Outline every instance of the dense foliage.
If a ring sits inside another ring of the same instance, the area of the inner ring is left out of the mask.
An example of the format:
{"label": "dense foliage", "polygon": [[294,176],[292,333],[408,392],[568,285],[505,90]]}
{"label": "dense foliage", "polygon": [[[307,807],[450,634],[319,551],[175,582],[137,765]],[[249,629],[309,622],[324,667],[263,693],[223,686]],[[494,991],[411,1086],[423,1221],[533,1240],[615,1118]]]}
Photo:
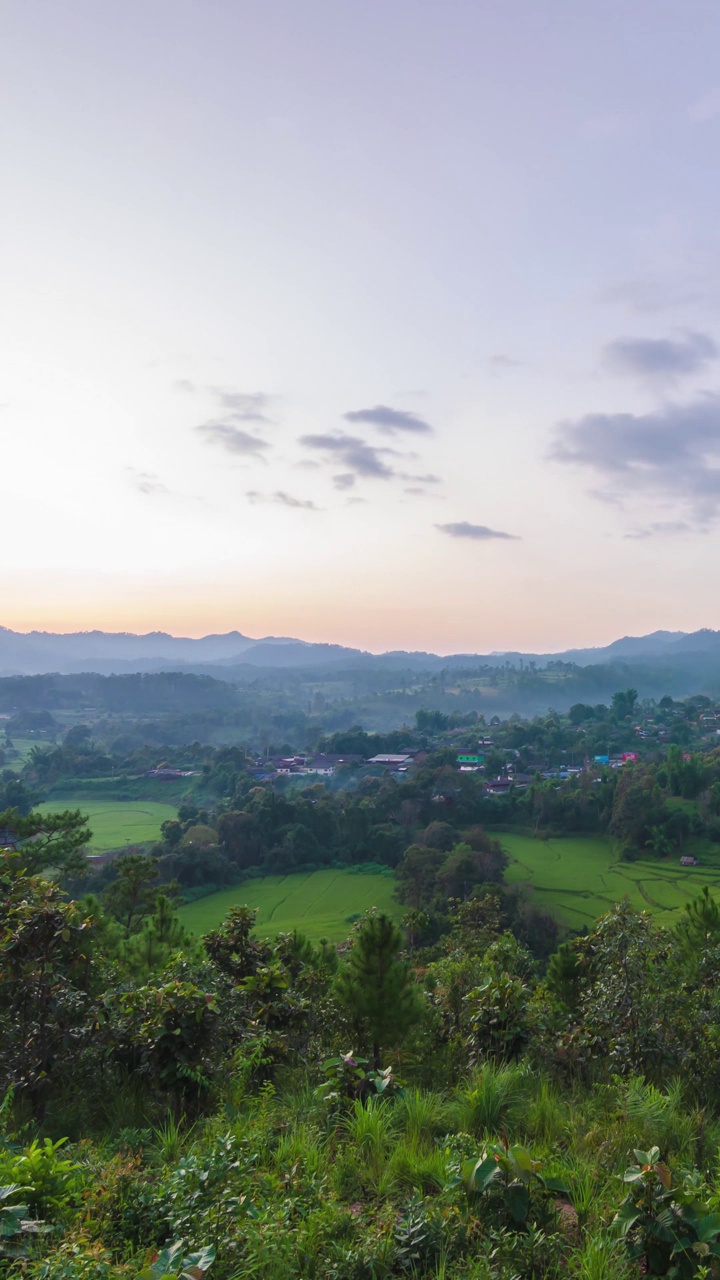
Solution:
{"label": "dense foliage", "polygon": [[[254,913],[240,906],[201,943],[184,935],[151,856],[132,855],[103,900],[70,901],[57,883],[24,869],[23,849],[3,855],[0,904],[0,1088],[0,1275],[33,1280],[89,1280],[210,1274],[218,1279],[379,1280],[407,1275],[463,1280],[537,1280],[541,1277],[711,1277],[720,1256],[719,1181],[720,911],[707,893],[696,899],[678,927],[665,931],[621,903],[584,936],[564,941],[544,965],[524,945],[496,878],[445,901],[446,929],[428,942],[421,909],[410,909],[402,929],[375,912],[359,920],[343,947],[312,946],[297,933],[266,941],[253,934]],[[441,860],[497,856],[492,838],[479,832],[459,850],[439,831],[423,849]]]}
{"label": "dense foliage", "polygon": [[[677,859],[688,848],[720,846],[720,766],[715,713],[707,697],[642,705],[630,686],[605,704],[576,702],[568,711],[484,725],[477,710],[422,704],[411,728],[369,734],[352,722],[333,725],[319,701],[312,713],[316,748],[361,757],[328,778],[268,777],[243,747],[190,741],[168,706],[180,696],[216,727],[240,714],[239,703],[217,699],[216,681],[188,685],[144,676],[103,685],[100,677],[43,677],[44,687],[18,685],[5,743],[24,733],[32,743],[22,763],[0,776],[0,1117],[0,1276],[63,1280],[205,1275],[221,1280],[383,1280],[407,1275],[452,1280],[627,1279],[644,1274],[697,1279],[720,1275],[720,909],[706,890],[668,930],[621,902],[580,936],[571,936],[520,887],[506,884],[502,828],[543,838],[571,833],[611,835],[625,858]],[[376,911],[356,921],[344,945],[311,944],[298,933],[260,938],[252,911],[240,904],[202,941],[187,935],[176,913],[180,899],[268,872],[380,865],[393,872],[405,915],[400,926]],[[131,849],[99,870],[84,865],[87,825],[74,795],[136,796],[163,743],[178,735],[169,763],[193,775],[167,789],[179,807],[153,848]],[[394,775],[361,760],[410,748],[417,752],[408,774]],[[92,726],[61,721],[73,696],[104,702]],[[169,738],[127,710],[150,698]],[[476,751],[483,735],[484,773],[459,769],[458,754]],[[632,756],[615,770],[600,758]]]}

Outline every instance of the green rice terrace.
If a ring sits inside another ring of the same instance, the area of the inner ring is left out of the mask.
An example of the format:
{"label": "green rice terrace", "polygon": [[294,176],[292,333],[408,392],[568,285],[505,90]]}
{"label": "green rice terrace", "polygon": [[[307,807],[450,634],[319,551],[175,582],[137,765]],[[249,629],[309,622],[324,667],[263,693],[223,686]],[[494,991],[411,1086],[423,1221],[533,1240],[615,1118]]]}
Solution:
{"label": "green rice terrace", "polygon": [[268,936],[297,929],[315,943],[322,938],[339,943],[348,936],[353,920],[373,906],[399,919],[404,910],[394,897],[394,877],[381,874],[361,874],[353,871],[329,869],[283,876],[275,875],[248,881],[236,887],[218,892],[180,909],[179,915],[183,925],[194,934],[203,934],[218,926],[232,906],[246,905],[257,910],[257,931]]}
{"label": "green rice terrace", "polygon": [[143,844],[160,840],[162,823],[176,817],[176,808],[171,804],[149,801],[132,801],[109,803],[79,800],[51,801],[36,806],[39,812],[55,812],[63,808],[79,808],[86,817],[92,833],[89,849],[96,853],[122,848],[126,845]]}
{"label": "green rice terrace", "polygon": [[619,851],[609,837],[572,837],[544,840],[521,835],[497,833],[512,859],[505,878],[512,883],[525,882],[533,888],[535,900],[553,911],[570,926],[581,929],[609,910],[613,904],[627,897],[636,910],[650,910],[659,924],[673,924],[679,910],[707,885],[715,896],[720,895],[720,852],[717,847],[687,848],[700,859],[697,867],[681,867],[678,858],[667,860],[650,859],[633,862],[620,862]]}
{"label": "green rice terrace", "polygon": [[[622,862],[611,839],[600,837],[573,837],[545,840],[520,835],[497,833],[512,859],[505,878],[511,883],[526,883],[532,888],[534,901],[547,907],[573,928],[581,929],[626,897],[637,910],[650,911],[659,923],[673,924],[679,910],[707,885],[720,897],[720,860],[717,853],[700,854],[700,866],[681,867],[678,860]],[[353,919],[373,905],[399,918],[405,910],[394,898],[394,878],[384,875],[360,874],[350,871],[324,870],[309,873],[262,877],[214,894],[181,908],[180,913],[184,926],[200,935],[217,926],[232,906],[249,905],[258,911],[258,932],[269,935],[297,928],[315,942],[323,937],[336,943],[346,937]]]}

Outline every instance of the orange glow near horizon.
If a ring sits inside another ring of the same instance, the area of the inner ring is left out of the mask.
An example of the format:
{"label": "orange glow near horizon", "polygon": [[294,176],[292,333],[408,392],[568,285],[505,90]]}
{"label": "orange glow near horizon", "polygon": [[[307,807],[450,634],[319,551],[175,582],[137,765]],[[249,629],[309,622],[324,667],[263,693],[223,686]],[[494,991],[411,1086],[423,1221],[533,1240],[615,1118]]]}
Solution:
{"label": "orange glow near horizon", "polygon": [[[69,610],[66,602],[49,598],[4,610],[1,624],[17,632],[40,631],[67,633],[99,630],[140,634],[156,631],[193,638],[236,630],[248,637],[285,636],[315,643],[336,644],[378,653],[390,650],[417,650],[444,654],[500,651],[557,652],[573,648],[602,646],[626,634],[642,635],[657,629],[693,630],[713,622],[706,617],[686,618],[673,622],[662,609],[637,613],[629,626],[603,609],[598,617],[586,613],[581,622],[558,616],[550,626],[547,617],[528,616],[527,605],[506,599],[499,602],[495,617],[489,610],[480,621],[454,615],[447,601],[431,613],[398,601],[358,610],[319,601],[270,601],[248,598],[242,603],[228,603],[227,594],[208,590],[206,599],[196,586],[189,601],[154,584],[140,590],[136,583],[133,591],[124,591],[121,598],[108,599],[95,592],[90,600],[78,591]],[[227,597],[218,603],[220,593]]]}

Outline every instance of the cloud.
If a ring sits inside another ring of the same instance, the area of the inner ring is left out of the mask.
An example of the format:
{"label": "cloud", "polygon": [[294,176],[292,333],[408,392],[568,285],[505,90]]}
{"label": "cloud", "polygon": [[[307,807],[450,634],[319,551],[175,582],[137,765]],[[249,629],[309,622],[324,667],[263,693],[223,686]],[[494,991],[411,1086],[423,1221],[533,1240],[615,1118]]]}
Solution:
{"label": "cloud", "polygon": [[316,511],[323,510],[311,500],[300,499],[283,491],[276,491],[271,494],[264,494],[255,490],[249,490],[246,495],[249,500],[254,503],[275,503],[289,508]]}
{"label": "cloud", "polygon": [[688,116],[697,123],[704,123],[720,117],[720,87],[715,87],[693,103],[688,109]]}
{"label": "cloud", "polygon": [[629,413],[590,414],[576,420],[560,424],[549,453],[550,458],[561,463],[585,468],[601,481],[599,496],[641,496],[673,502],[698,526],[715,518],[720,511],[720,396],[709,393],[688,404],[669,404],[642,416]]}
{"label": "cloud", "polygon": [[486,526],[462,521],[434,525],[438,530],[453,538],[460,539],[468,539],[482,541],[497,539],[502,540],[519,540],[517,536],[506,532],[494,530]]}
{"label": "cloud", "polygon": [[179,379],[174,381],[173,385],[173,389],[187,394],[195,392],[196,388],[194,383],[187,379]]}
{"label": "cloud", "polygon": [[356,476],[352,473],[342,473],[332,477],[335,488],[341,490],[345,490],[353,487],[356,482]]}
{"label": "cloud", "polygon": [[368,424],[375,427],[385,434],[393,434],[400,432],[419,434],[431,434],[434,430],[426,420],[410,412],[398,410],[383,405],[379,405],[372,408],[349,411],[344,414],[345,420],[352,423]]}
{"label": "cloud", "polygon": [[695,304],[703,300],[705,291],[702,287],[693,285],[689,289],[686,279],[681,283],[677,282],[647,279],[633,279],[619,282],[603,290],[596,299],[600,304],[619,305],[624,306],[640,314],[657,313]]}
{"label": "cloud", "polygon": [[656,521],[643,528],[639,528],[628,532],[623,535],[625,539],[638,540],[660,537],[666,537],[694,531],[686,521]]}
{"label": "cloud", "polygon": [[517,359],[511,357],[503,353],[499,353],[489,357],[488,362],[492,369],[496,370],[513,368],[521,366],[523,362]]}
{"label": "cloud", "polygon": [[215,387],[211,389],[217,397],[223,411],[223,417],[227,417],[236,422],[266,425],[273,425],[273,421],[269,416],[267,412],[273,398],[263,392],[249,393],[237,391],[228,391]]}
{"label": "cloud", "polygon": [[127,467],[126,470],[134,487],[141,493],[146,495],[159,494],[163,495],[171,493],[168,488],[159,478],[155,473],[151,473],[140,470],[133,467]]}
{"label": "cloud", "polygon": [[[222,447],[228,452],[264,460],[262,456],[271,446],[256,432],[274,424],[267,411],[272,398],[263,392],[250,393],[228,390],[218,387],[206,388],[217,398],[221,412],[218,417],[200,424],[194,428],[205,438],[206,443]],[[246,429],[248,425],[255,429],[252,433]]]}
{"label": "cloud", "polygon": [[262,458],[262,454],[271,447],[265,441],[236,426],[232,422],[220,421],[210,421],[196,426],[195,430],[202,435],[208,444],[221,447],[233,454]]}
{"label": "cloud", "polygon": [[603,355],[605,366],[613,372],[653,380],[671,380],[697,372],[720,354],[717,344],[709,335],[697,332],[688,332],[679,339],[620,338],[604,346]]}
{"label": "cloud", "polygon": [[369,445],[360,438],[339,433],[334,435],[328,434],[313,434],[300,437],[300,443],[306,447],[324,452],[334,461],[346,466],[348,472],[368,478],[391,479],[397,474],[391,465],[386,461],[386,457],[402,457],[397,451],[384,447],[380,448]]}

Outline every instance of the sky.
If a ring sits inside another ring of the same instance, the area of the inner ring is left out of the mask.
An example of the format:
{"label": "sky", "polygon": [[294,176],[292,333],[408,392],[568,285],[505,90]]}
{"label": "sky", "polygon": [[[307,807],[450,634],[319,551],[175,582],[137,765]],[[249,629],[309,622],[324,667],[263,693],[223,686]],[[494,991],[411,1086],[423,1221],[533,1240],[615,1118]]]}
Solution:
{"label": "sky", "polygon": [[0,0],[0,602],[0,624],[16,629],[165,631],[192,636],[229,630],[348,644],[374,650],[556,650],[654,630],[720,627],[716,571],[720,530],[720,5],[704,0],[261,0]]}

